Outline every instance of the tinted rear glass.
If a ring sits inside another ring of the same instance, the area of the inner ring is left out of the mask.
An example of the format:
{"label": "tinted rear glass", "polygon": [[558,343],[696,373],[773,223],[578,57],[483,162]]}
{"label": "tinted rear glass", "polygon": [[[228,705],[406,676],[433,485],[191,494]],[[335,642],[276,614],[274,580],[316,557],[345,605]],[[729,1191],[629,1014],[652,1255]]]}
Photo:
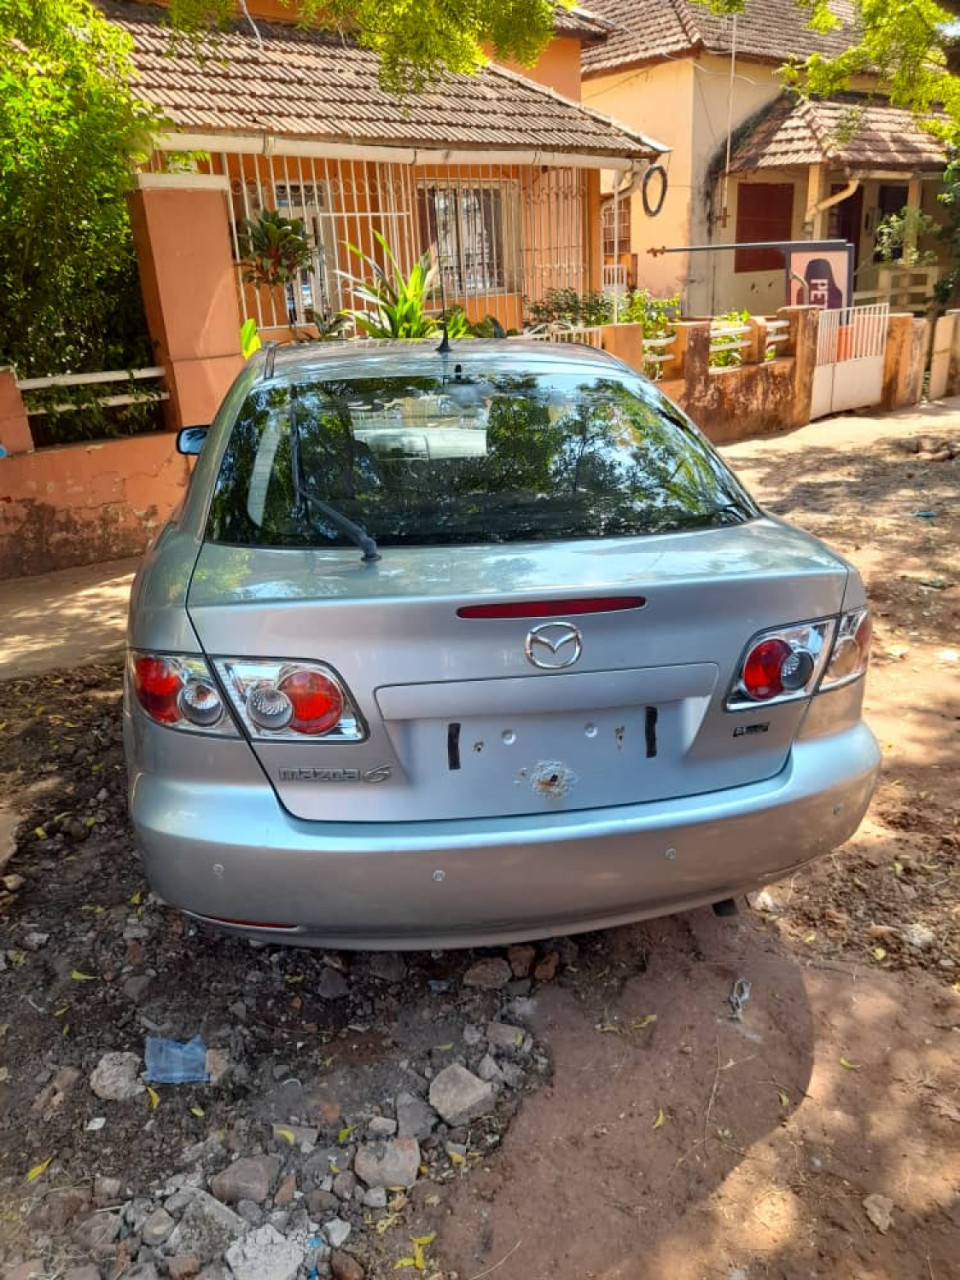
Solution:
{"label": "tinted rear glass", "polygon": [[213,541],[253,546],[333,548],[354,545],[329,509],[373,535],[379,546],[499,543],[641,535],[737,523],[759,512],[713,450],[656,389],[639,378],[600,376],[583,371],[522,376],[478,372],[455,365],[449,375],[270,382],[255,387],[241,407],[219,473],[206,536]]}

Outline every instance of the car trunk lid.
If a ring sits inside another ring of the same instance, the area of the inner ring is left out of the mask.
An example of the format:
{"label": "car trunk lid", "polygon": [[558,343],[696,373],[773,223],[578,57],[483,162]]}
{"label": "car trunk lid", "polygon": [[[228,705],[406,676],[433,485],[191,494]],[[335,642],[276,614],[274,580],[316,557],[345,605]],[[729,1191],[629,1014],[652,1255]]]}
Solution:
{"label": "car trunk lid", "polygon": [[[695,794],[767,778],[782,769],[805,708],[804,700],[729,714],[722,705],[749,638],[767,627],[837,614],[842,600],[847,566],[818,542],[767,518],[735,527],[637,538],[496,546],[389,548],[377,564],[364,564],[354,551],[276,550],[204,545],[191,586],[187,608],[203,648],[212,657],[284,658],[325,662],[342,677],[370,732],[362,743],[252,739],[251,745],[284,806],[297,817],[331,821],[397,821],[474,819],[595,808]],[[521,608],[517,617],[461,617],[457,611],[487,604]],[[628,597],[638,605],[592,613],[590,603]],[[547,643],[530,640],[540,627]]]}

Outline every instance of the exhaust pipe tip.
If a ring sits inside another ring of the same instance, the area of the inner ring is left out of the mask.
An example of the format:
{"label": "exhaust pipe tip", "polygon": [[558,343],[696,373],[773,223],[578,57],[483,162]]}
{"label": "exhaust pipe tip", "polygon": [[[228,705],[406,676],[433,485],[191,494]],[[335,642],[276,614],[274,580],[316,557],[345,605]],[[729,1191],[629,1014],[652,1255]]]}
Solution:
{"label": "exhaust pipe tip", "polygon": [[712,904],[712,908],[716,916],[723,918],[734,917],[739,914],[739,908],[737,903],[732,896]]}

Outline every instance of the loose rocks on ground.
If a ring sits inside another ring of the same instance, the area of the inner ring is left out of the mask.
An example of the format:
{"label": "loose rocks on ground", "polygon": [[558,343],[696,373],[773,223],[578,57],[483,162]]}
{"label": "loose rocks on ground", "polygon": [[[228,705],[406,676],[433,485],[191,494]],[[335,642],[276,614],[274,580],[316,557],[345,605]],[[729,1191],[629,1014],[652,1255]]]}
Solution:
{"label": "loose rocks on ground", "polygon": [[440,1072],[432,1082],[430,1090],[430,1104],[450,1126],[458,1127],[491,1112],[495,1105],[495,1093],[491,1084],[482,1080],[459,1064],[454,1063]]}

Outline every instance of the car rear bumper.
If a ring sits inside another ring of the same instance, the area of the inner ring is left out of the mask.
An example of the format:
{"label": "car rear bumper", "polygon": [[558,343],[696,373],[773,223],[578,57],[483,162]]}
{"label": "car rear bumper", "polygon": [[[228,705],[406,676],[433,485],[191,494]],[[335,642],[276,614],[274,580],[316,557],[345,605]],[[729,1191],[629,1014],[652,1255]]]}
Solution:
{"label": "car rear bumper", "polygon": [[767,781],[677,800],[525,818],[386,824],[307,822],[287,815],[266,783],[225,787],[218,781],[182,781],[141,772],[132,778],[131,814],[152,885],[165,900],[193,914],[219,921],[254,921],[286,928],[231,927],[234,932],[293,944],[372,949],[475,946],[607,927],[709,903],[776,879],[842,843],[856,830],[872,795],[881,757],[872,732],[860,721],[840,733],[796,743],[783,771]]}

